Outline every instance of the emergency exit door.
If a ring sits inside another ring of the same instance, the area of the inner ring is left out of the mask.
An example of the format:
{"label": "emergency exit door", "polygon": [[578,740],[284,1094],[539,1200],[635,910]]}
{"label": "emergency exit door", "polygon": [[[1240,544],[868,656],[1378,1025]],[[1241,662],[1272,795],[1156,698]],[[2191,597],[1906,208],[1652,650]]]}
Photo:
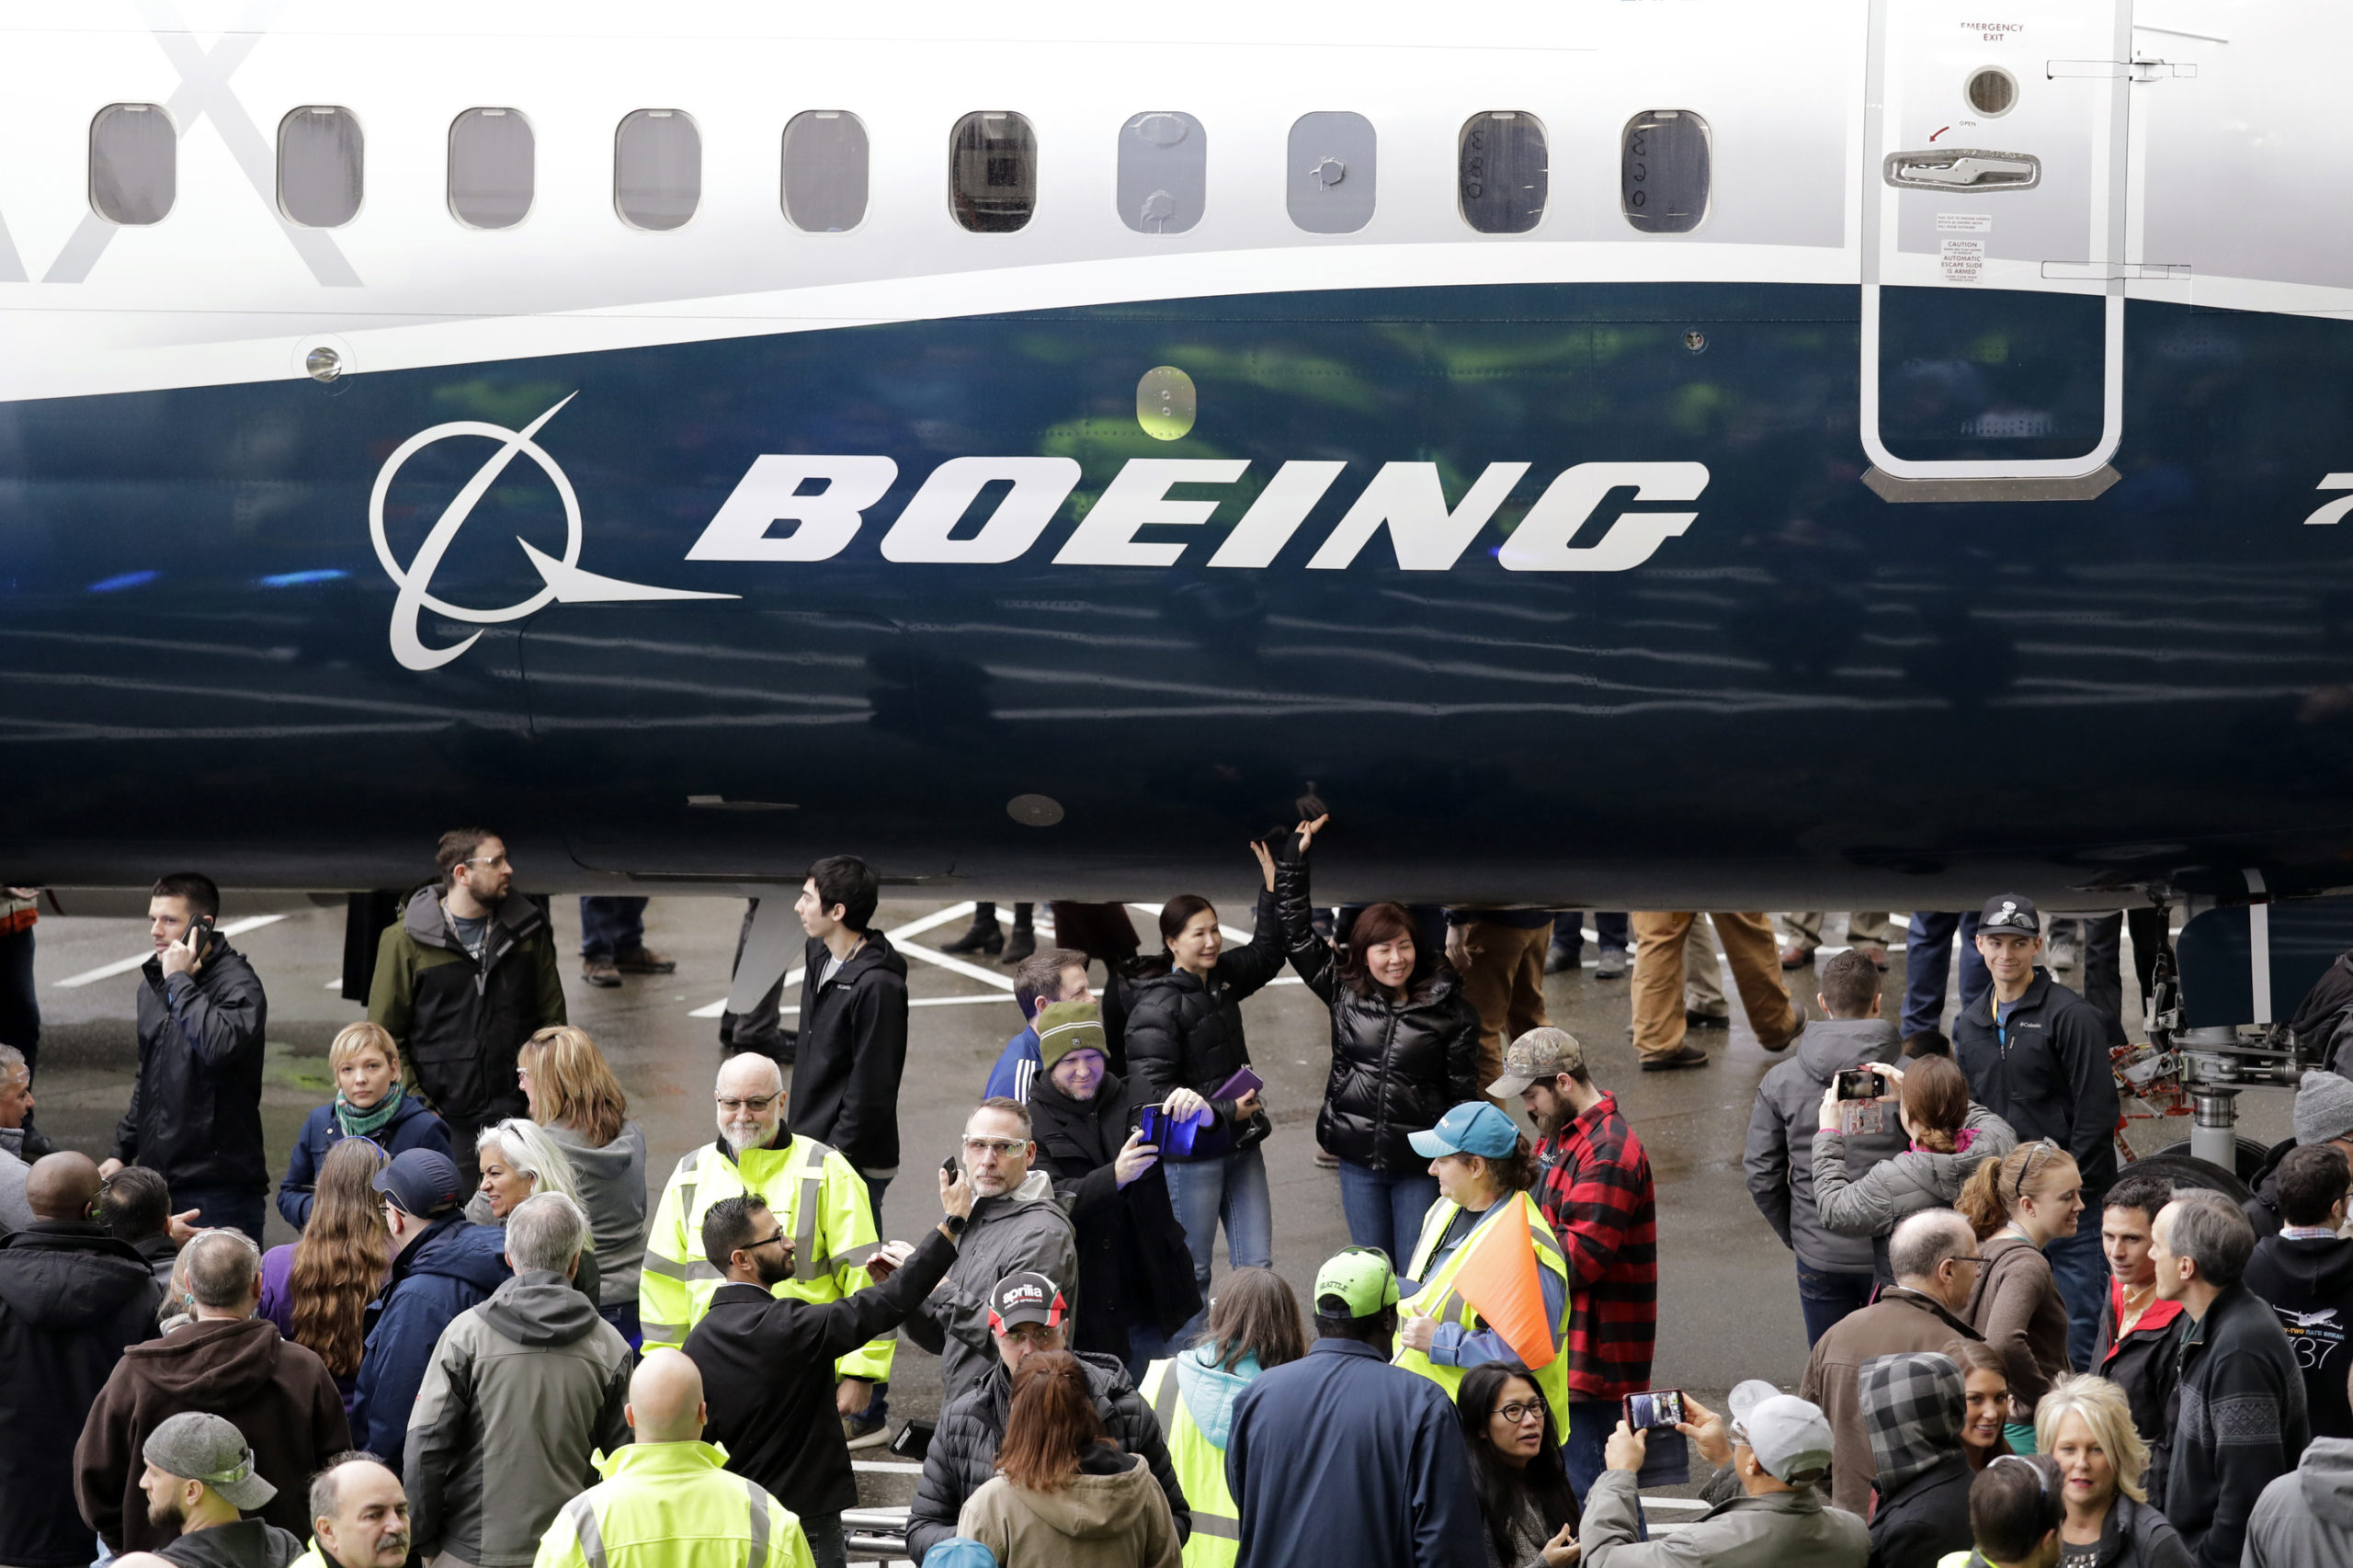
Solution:
{"label": "emergency exit door", "polygon": [[2126,170],[2132,0],[2014,0],[1990,6],[1943,0],[1873,0],[1864,141],[1861,318],[1860,434],[1874,468],[1866,482],[1890,500],[2056,499],[2094,495],[2115,477],[2107,465],[2122,437]]}

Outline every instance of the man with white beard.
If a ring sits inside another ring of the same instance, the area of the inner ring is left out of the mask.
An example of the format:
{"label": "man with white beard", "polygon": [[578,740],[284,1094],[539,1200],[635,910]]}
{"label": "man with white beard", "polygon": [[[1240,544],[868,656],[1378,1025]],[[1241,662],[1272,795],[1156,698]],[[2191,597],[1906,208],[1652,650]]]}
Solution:
{"label": "man with white beard", "polygon": [[[682,1347],[722,1280],[705,1255],[701,1225],[710,1208],[723,1199],[756,1192],[794,1243],[794,1271],[773,1287],[773,1294],[819,1303],[836,1301],[873,1282],[864,1266],[878,1252],[878,1236],[865,1183],[844,1156],[813,1138],[791,1136],[786,1130],[786,1088],[780,1071],[771,1058],[745,1051],[722,1064],[714,1089],[718,1139],[682,1158],[665,1186],[648,1234],[640,1302],[644,1350]],[[836,1410],[847,1420],[864,1412],[890,1374],[893,1339],[885,1335],[837,1362]],[[879,1430],[856,1446],[882,1440]]]}

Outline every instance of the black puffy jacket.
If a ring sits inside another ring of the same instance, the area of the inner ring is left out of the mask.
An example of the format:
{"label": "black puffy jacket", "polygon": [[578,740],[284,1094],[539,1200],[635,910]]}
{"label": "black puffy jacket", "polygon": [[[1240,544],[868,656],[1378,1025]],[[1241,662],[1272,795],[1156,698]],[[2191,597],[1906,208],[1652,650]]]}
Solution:
{"label": "black puffy jacket", "polygon": [[1086,1306],[1076,1317],[1071,1348],[1103,1353],[1125,1360],[1131,1324],[1148,1324],[1171,1339],[1202,1304],[1183,1229],[1175,1217],[1163,1169],[1156,1165],[1122,1188],[1118,1183],[1115,1162],[1138,1119],[1122,1080],[1106,1074],[1092,1101],[1077,1101],[1063,1093],[1045,1073],[1032,1081],[1029,1100],[1040,1168],[1050,1174],[1056,1197],[1071,1214],[1079,1262],[1078,1300]]}
{"label": "black puffy jacket", "polygon": [[1285,948],[1276,893],[1268,890],[1259,897],[1253,937],[1247,945],[1222,950],[1207,981],[1183,969],[1142,981],[1131,991],[1125,1030],[1128,1077],[1138,1104],[1158,1104],[1181,1086],[1208,1096],[1219,1120],[1214,1133],[1203,1135],[1216,1154],[1233,1153],[1265,1140],[1272,1127],[1263,1111],[1236,1128],[1233,1098],[1216,1098],[1213,1093],[1250,1061],[1238,1004],[1276,978],[1284,962]]}
{"label": "black puffy jacket", "polygon": [[144,963],[136,1004],[139,1063],[129,1107],[116,1130],[113,1157],[159,1173],[173,1190],[208,1188],[263,1192],[269,1187],[260,1113],[267,1004],[262,985],[247,960],[216,934],[193,974],[165,977],[157,957]]}
{"label": "black puffy jacket", "polygon": [[1318,1143],[1337,1158],[1389,1175],[1419,1173],[1429,1162],[1408,1147],[1408,1135],[1432,1128],[1452,1106],[1480,1097],[1479,1017],[1461,994],[1459,976],[1439,954],[1419,950],[1402,1005],[1381,991],[1364,992],[1340,980],[1338,958],[1313,930],[1307,864],[1301,859],[1279,864],[1277,891],[1291,966],[1330,1009],[1332,1064],[1317,1126]]}
{"label": "black puffy jacket", "polygon": [[[945,1407],[930,1442],[908,1519],[905,1539],[909,1555],[919,1564],[932,1546],[955,1536],[962,1506],[995,1474],[995,1462],[1009,1414],[1010,1375],[1001,1361],[990,1369],[984,1381]],[[1141,1398],[1121,1362],[1108,1356],[1079,1353],[1097,1410],[1112,1444],[1143,1459],[1167,1498],[1179,1543],[1188,1540],[1192,1527],[1189,1506],[1173,1469],[1157,1417]]]}

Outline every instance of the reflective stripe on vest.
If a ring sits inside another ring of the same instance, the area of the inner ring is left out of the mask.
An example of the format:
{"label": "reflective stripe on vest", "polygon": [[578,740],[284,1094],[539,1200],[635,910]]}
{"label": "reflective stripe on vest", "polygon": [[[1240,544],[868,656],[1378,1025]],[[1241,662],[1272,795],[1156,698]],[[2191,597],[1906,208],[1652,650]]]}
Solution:
{"label": "reflective stripe on vest", "polygon": [[1237,1509],[1224,1479],[1224,1452],[1212,1445],[1196,1424],[1184,1402],[1174,1362],[1165,1360],[1152,1363],[1139,1390],[1158,1421],[1171,1464],[1191,1510],[1191,1533],[1181,1553],[1187,1568],[1229,1568],[1237,1559],[1241,1533]]}
{"label": "reflective stripe on vest", "polygon": [[767,1557],[771,1523],[769,1512],[770,1498],[767,1493],[756,1483],[746,1479],[745,1484],[748,1493],[750,1517],[749,1546],[745,1568],[763,1568]]}
{"label": "reflective stripe on vest", "polygon": [[584,1493],[568,1503],[563,1510],[574,1525],[578,1546],[588,1568],[609,1568],[600,1528],[590,1494]]}
{"label": "reflective stripe on vest", "polygon": [[795,1236],[796,1256],[795,1278],[806,1282],[832,1270],[830,1260],[818,1257],[816,1244],[817,1219],[822,1202],[825,1158],[831,1150],[812,1137],[798,1140],[803,1145],[801,1180],[797,1210]]}
{"label": "reflective stripe on vest", "polygon": [[[1415,1294],[1398,1303],[1401,1317],[1409,1312],[1471,1331],[1479,1315],[1451,1284],[1474,1240],[1494,1214],[1491,1210]],[[1547,1366],[1529,1374],[1545,1401],[1557,1440],[1565,1441],[1569,1428],[1568,1358],[1564,1346]],[[1509,1199],[1525,1205],[1539,1268],[1550,1268],[1562,1278],[1564,1315],[1568,1308],[1571,1280],[1564,1254],[1538,1206],[1523,1192]],[[1460,1208],[1443,1199],[1431,1206],[1414,1251],[1412,1275],[1417,1278],[1428,1267],[1428,1260]],[[1466,1368],[1437,1363],[1422,1353],[1399,1345],[1392,1364],[1436,1381],[1452,1398],[1457,1392]],[[1563,1325],[1552,1325],[1556,1338]]]}

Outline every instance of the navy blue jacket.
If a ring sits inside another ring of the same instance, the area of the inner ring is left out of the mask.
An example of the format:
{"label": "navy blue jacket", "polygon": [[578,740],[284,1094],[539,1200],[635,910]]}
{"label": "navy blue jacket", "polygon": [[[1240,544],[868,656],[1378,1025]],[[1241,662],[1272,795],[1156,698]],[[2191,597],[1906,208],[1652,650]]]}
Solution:
{"label": "navy blue jacket", "polygon": [[[278,1211],[296,1231],[304,1230],[313,1207],[318,1173],[329,1150],[345,1136],[338,1129],[332,1104],[313,1109],[300,1131],[276,1199]],[[449,1128],[417,1096],[409,1095],[373,1140],[392,1156],[415,1148],[426,1148],[454,1158]]]}
{"label": "navy blue jacket", "polygon": [[395,1260],[385,1290],[369,1308],[363,1356],[348,1413],[354,1446],[382,1457],[397,1473],[404,1451],[409,1416],[439,1338],[451,1319],[485,1300],[512,1272],[504,1259],[505,1232],[497,1227],[473,1224],[455,1210],[437,1221]]}
{"label": "navy blue jacket", "polygon": [[1392,1367],[1377,1350],[1351,1340],[1323,1338],[1303,1359],[1260,1373],[1236,1401],[1225,1459],[1228,1485],[1240,1511],[1239,1568],[1282,1568],[1309,1563],[1347,1564],[1349,1568],[1484,1568],[1486,1534],[1454,1404],[1434,1381]]}

